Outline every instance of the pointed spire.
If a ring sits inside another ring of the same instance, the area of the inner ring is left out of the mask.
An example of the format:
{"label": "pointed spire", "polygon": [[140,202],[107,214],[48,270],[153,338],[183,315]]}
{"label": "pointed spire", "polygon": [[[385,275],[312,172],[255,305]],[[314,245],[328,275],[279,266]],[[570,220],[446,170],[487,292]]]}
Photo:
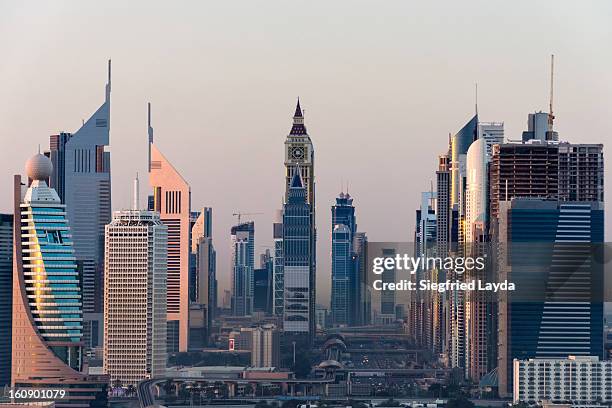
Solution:
{"label": "pointed spire", "polygon": [[150,173],[151,171],[151,145],[153,142],[153,129],[151,123],[151,104],[149,101],[148,106],[147,114],[148,132],[148,169]]}
{"label": "pointed spire", "polygon": [[296,108],[293,118],[293,125],[291,130],[290,135],[306,135],[307,133],[306,126],[305,128],[303,113],[300,105],[299,96],[298,98]]}
{"label": "pointed spire", "polygon": [[110,100],[111,88],[111,61],[109,58],[108,63],[108,76],[106,88],[106,102],[109,102]]}
{"label": "pointed spire", "polygon": [[475,115],[478,116],[478,85],[476,81],[475,86]]}
{"label": "pointed spire", "polygon": [[139,210],[139,182],[139,178],[138,173],[137,171],[133,187],[133,202],[132,209],[135,210]]}
{"label": "pointed spire", "polygon": [[299,117],[300,118],[304,117],[303,116],[303,115],[300,104],[299,98],[298,96],[297,101],[296,108],[294,116],[294,119]]}

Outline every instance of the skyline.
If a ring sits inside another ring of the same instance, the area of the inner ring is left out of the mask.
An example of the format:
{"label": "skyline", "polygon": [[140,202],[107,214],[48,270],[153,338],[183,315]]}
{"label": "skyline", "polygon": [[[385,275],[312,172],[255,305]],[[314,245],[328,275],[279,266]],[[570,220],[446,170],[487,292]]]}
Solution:
{"label": "skyline", "polygon": [[[455,134],[474,112],[474,81],[479,83],[479,113],[483,121],[504,121],[507,139],[518,139],[526,126],[527,113],[548,108],[548,59],[551,52],[557,57],[555,88],[555,127],[563,141],[606,144],[610,126],[605,123],[612,101],[612,77],[607,68],[612,56],[605,46],[612,29],[596,22],[610,10],[586,12],[595,23],[584,26],[584,10],[575,15],[576,27],[553,27],[551,34],[537,26],[541,44],[521,43],[529,34],[530,25],[522,23],[541,15],[530,8],[531,16],[513,9],[526,32],[513,39],[506,24],[490,35],[504,38],[499,50],[514,46],[524,49],[517,72],[506,66],[511,56],[498,54],[491,47],[482,48],[473,66],[466,66],[475,52],[462,47],[453,51],[452,40],[441,52],[429,54],[416,43],[415,50],[405,50],[390,37],[403,21],[389,15],[389,29],[376,22],[389,42],[377,49],[373,39],[362,43],[377,61],[360,61],[358,66],[349,63],[364,50],[349,41],[355,27],[331,37],[331,46],[313,47],[312,39],[323,40],[322,34],[301,32],[305,47],[274,39],[280,26],[255,32],[258,39],[272,39],[272,45],[258,44],[269,62],[256,61],[254,39],[245,39],[245,45],[231,41],[226,54],[216,47],[202,48],[218,58],[193,58],[191,67],[183,64],[203,39],[176,50],[170,43],[158,42],[128,56],[130,45],[122,46],[116,33],[85,52],[78,52],[82,40],[68,36],[75,28],[53,26],[35,31],[48,42],[67,36],[48,50],[27,42],[28,22],[17,28],[18,16],[10,10],[0,13],[0,33],[10,30],[26,43],[0,44],[0,50],[12,63],[0,68],[3,87],[12,98],[0,102],[0,138],[5,145],[10,139],[12,149],[3,149],[0,157],[7,172],[0,180],[2,212],[10,212],[11,174],[23,174],[23,162],[34,153],[39,143],[44,151],[50,134],[75,131],[102,101],[107,58],[113,59],[113,80],[111,142],[113,177],[113,210],[128,209],[131,202],[131,182],[136,172],[146,173],[146,102],[152,101],[157,144],[192,187],[193,207],[211,206],[215,212],[213,236],[218,250],[218,268],[221,290],[228,288],[230,226],[236,222],[232,212],[265,212],[255,217],[256,255],[272,244],[272,220],[283,194],[283,143],[290,128],[296,97],[300,95],[308,128],[317,152],[318,267],[319,303],[327,303],[330,284],[330,208],[343,183],[349,182],[361,230],[366,231],[371,241],[411,241],[414,213],[420,192],[428,190],[437,155],[444,151],[448,132]],[[452,60],[460,50],[469,51],[458,62],[456,70],[426,77],[432,66]],[[313,12],[292,21],[297,31],[307,23],[329,21]],[[348,13],[348,19],[359,23],[366,14],[363,4],[355,10],[331,9]],[[68,71],[62,57],[50,58],[49,51],[79,55]],[[392,205],[390,197],[402,203],[402,211],[394,218],[383,216]],[[170,50],[181,69],[154,59]],[[147,28],[128,41],[133,46],[147,44]],[[116,25],[108,31],[126,32],[125,16],[114,16]],[[551,12],[551,20],[560,19],[570,11],[562,5]],[[565,36],[580,27],[580,47]],[[218,57],[227,54],[232,64],[225,73]],[[185,32],[197,30],[191,16],[185,16]],[[102,22],[94,17],[86,32],[94,33]],[[443,21],[458,10],[452,7],[438,17]],[[253,9],[248,6],[237,15],[240,22]],[[353,39],[358,42],[373,31],[365,29]],[[381,81],[374,69],[385,67],[385,81]],[[246,187],[251,203],[239,203]],[[336,55],[329,54],[339,43],[346,46]],[[27,60],[44,61],[44,69],[38,64],[27,64]],[[392,11],[389,5],[379,6],[383,14]],[[365,141],[370,141],[367,153],[360,150]],[[605,189],[609,202],[610,186],[607,179]],[[216,6],[214,11],[224,14],[224,6]],[[611,224],[608,218],[605,230],[609,237]],[[144,14],[159,12],[159,7],[153,7]],[[582,67],[584,60],[594,61],[589,67]],[[283,50],[272,57],[270,48]],[[274,69],[278,57],[286,61]],[[418,141],[423,144],[416,149],[409,147]],[[141,204],[148,191],[142,188]],[[396,50],[406,54],[394,59]],[[176,13],[167,16],[175,24]],[[76,6],[75,17],[84,10]],[[324,64],[314,64],[323,55]],[[257,140],[256,150],[248,144]],[[323,24],[326,33],[333,27]],[[247,65],[238,63],[247,56]]]}

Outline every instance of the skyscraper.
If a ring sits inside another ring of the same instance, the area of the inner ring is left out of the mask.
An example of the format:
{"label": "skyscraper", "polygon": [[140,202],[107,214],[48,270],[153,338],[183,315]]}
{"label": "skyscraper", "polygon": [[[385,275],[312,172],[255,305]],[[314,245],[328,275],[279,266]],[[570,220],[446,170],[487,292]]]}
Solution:
{"label": "skyscraper", "polygon": [[247,316],[252,314],[254,310],[254,246],[254,222],[250,221],[233,226],[231,230],[232,260],[231,259],[232,271],[232,314],[235,316]]}
{"label": "skyscraper", "polygon": [[29,159],[25,169],[32,184],[25,191],[19,175],[14,176],[14,245],[12,355],[12,373],[11,386],[17,389],[34,387],[67,390],[66,398],[56,401],[56,406],[69,406],[77,401],[86,406],[94,406],[106,400],[106,385],[108,379],[89,376],[81,372],[83,361],[82,291],[71,231],[66,215],[67,209],[54,189],[48,187],[46,182],[53,173],[52,162],[45,156],[38,154]]}
{"label": "skyscraper", "polygon": [[[437,236],[436,202],[437,198],[435,191],[421,192],[421,206],[416,210],[415,235],[414,243],[415,247],[414,254],[417,257],[430,257],[434,255],[436,248]],[[438,302],[437,295],[422,291],[416,291],[412,296],[410,306],[410,324],[411,334],[416,342],[417,346],[426,348],[431,350],[433,346],[434,304]],[[419,268],[411,278],[416,282],[424,279],[432,281],[438,272],[433,268],[429,269],[425,268]]]}
{"label": "skyscraper", "polygon": [[50,137],[50,150],[48,154],[53,164],[54,171],[49,178],[51,187],[56,189],[62,203],[66,204],[67,216],[71,223],[71,232],[74,238],[74,249],[78,265],[82,270],[83,290],[84,338],[87,347],[95,347],[101,345],[103,300],[103,288],[104,226],[111,221],[111,177],[109,144],[111,77],[111,64],[109,59],[108,64],[108,81],[106,85],[104,102],[95,112],[76,132],[71,134],[63,132]]}
{"label": "skyscraper", "polygon": [[309,268],[309,281],[308,285],[309,301],[309,314],[312,315],[308,320],[310,337],[314,336],[315,328],[314,313],[316,305],[316,235],[315,199],[314,148],[310,137],[307,132],[299,100],[298,100],[293,118],[293,124],[290,132],[285,141],[285,202],[289,202],[289,197],[294,179],[295,174],[299,171],[301,182],[306,193],[305,202],[309,206],[310,216],[309,224],[310,232],[307,234],[310,241],[308,248],[309,252],[308,258],[310,263]]}
{"label": "skyscraper", "polygon": [[603,357],[603,298],[604,294],[603,269],[601,261],[601,246],[604,237],[603,230],[604,213],[602,202],[587,202],[563,201],[529,198],[516,198],[500,203],[495,231],[500,254],[499,280],[508,280],[515,283],[517,291],[510,293],[502,293],[499,305],[499,362],[498,371],[500,396],[511,395],[513,359],[525,360],[531,358],[563,358],[569,355]]}
{"label": "skyscraper", "polygon": [[210,334],[210,330],[217,308],[217,289],[216,266],[216,252],[214,248],[212,236],[212,207],[204,207],[200,213],[192,229],[191,233],[192,253],[195,257],[195,302],[203,308],[204,314],[206,335]]}
{"label": "skyscraper", "polygon": [[160,219],[168,228],[168,244],[167,299],[168,337],[167,344],[169,352],[183,352],[188,350],[189,321],[189,274],[191,191],[189,185],[181,175],[158,149],[153,140],[153,129],[151,125],[151,105],[148,104],[149,168],[149,176],[150,184],[153,190],[152,210],[160,213]]}
{"label": "skyscraper", "polygon": [[307,200],[307,191],[301,176],[301,170],[299,166],[293,176],[283,214],[284,273],[284,307],[283,328],[285,333],[301,337],[309,344],[314,335],[314,307],[310,307],[314,296],[313,280],[311,275],[312,269],[312,229],[311,225],[312,215],[311,207]]}
{"label": "skyscraper", "polygon": [[142,380],[163,376],[166,367],[167,291],[167,228],[160,220],[159,213],[139,210],[136,206],[133,210],[114,212],[113,221],[105,228],[104,353],[103,365],[104,373],[109,375],[111,381],[119,380],[124,386],[137,384]]}
{"label": "skyscraper", "polygon": [[359,301],[359,286],[353,246],[356,232],[355,209],[353,205],[353,198],[347,193],[341,192],[336,199],[336,203],[331,207],[332,217],[332,272],[331,313],[332,323],[336,325],[354,325],[356,318],[355,302]]}
{"label": "skyscraper", "polygon": [[262,312],[266,314],[272,314],[273,296],[273,258],[269,249],[267,249],[264,253],[260,255],[260,268],[256,268],[254,271],[254,299],[253,303],[255,312]]}
{"label": "skyscraper", "polygon": [[275,213],[275,218],[273,224],[273,240],[274,246],[273,269],[273,314],[277,316],[283,316],[284,310],[284,262],[283,233],[283,210],[277,210]]}
{"label": "skyscraper", "polygon": [[0,386],[9,385],[11,376],[12,310],[13,257],[13,214],[0,214],[0,322],[4,322],[0,325]]}

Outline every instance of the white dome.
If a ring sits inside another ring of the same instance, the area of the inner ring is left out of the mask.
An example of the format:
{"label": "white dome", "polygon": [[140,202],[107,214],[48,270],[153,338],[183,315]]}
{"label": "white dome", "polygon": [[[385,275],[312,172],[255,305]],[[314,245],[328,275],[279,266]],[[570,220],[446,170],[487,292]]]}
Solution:
{"label": "white dome", "polygon": [[41,154],[37,154],[32,157],[26,162],[26,173],[29,178],[33,180],[47,180],[52,174],[53,170],[53,166],[51,160],[47,157]]}

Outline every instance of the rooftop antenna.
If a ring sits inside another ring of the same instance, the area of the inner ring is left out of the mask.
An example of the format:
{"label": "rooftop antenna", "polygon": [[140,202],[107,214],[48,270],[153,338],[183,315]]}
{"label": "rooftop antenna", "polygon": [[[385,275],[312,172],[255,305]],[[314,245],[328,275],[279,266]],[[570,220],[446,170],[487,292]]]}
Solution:
{"label": "rooftop antenna", "polygon": [[478,115],[478,85],[476,81],[475,86],[475,114]]}
{"label": "rooftop antenna", "polygon": [[151,172],[151,145],[153,142],[153,129],[151,125],[151,104],[149,101],[148,106],[147,116],[148,126],[148,171]]}
{"label": "rooftop antenna", "polygon": [[133,202],[132,209],[136,211],[137,210],[139,210],[139,178],[138,173],[137,171],[133,187]]}
{"label": "rooftop antenna", "polygon": [[553,102],[554,80],[554,54],[551,54],[550,80],[550,90],[549,111],[548,122],[549,126],[549,130],[552,131],[553,129],[553,124],[555,117],[553,113]]}

